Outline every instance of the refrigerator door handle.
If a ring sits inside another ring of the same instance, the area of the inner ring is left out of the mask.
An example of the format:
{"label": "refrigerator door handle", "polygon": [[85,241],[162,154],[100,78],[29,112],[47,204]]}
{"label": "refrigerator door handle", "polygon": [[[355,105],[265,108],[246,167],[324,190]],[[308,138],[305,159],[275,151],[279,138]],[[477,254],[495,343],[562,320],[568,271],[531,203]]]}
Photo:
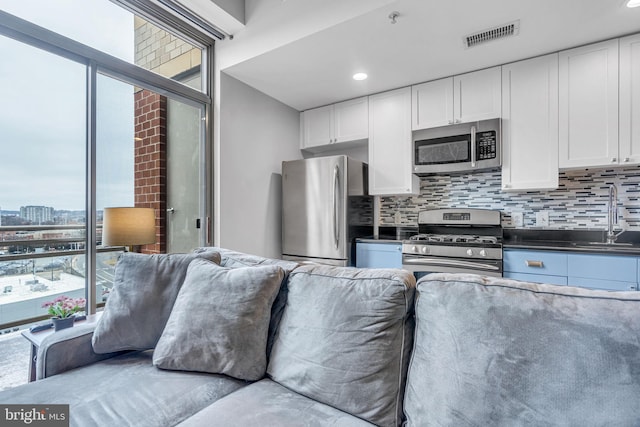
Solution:
{"label": "refrigerator door handle", "polygon": [[472,125],[471,130],[471,168],[475,168],[476,166],[476,127]]}
{"label": "refrigerator door handle", "polygon": [[338,188],[339,166],[335,165],[334,169],[333,180],[333,213],[334,245],[337,250],[339,246],[339,223],[338,225],[339,219],[337,202],[338,192]]}

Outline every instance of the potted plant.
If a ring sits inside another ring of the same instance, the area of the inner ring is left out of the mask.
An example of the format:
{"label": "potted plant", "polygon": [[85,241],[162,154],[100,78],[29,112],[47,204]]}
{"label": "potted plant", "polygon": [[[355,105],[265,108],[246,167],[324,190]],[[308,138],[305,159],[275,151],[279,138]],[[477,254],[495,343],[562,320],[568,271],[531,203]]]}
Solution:
{"label": "potted plant", "polygon": [[75,319],[74,314],[85,309],[86,300],[83,298],[73,298],[62,295],[51,301],[43,303],[42,307],[48,309],[48,313],[52,316],[52,320],[55,331],[66,328],[72,327]]}

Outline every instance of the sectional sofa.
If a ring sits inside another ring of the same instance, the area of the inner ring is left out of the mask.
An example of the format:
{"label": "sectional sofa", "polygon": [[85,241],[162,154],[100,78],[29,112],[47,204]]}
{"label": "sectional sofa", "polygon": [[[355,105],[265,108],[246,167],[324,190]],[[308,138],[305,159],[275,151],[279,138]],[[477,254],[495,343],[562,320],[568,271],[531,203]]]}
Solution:
{"label": "sectional sofa", "polygon": [[191,254],[145,255],[127,253],[117,262],[114,289],[99,322],[60,331],[45,339],[37,355],[38,381],[0,393],[0,404],[69,404],[71,426],[369,426],[604,426],[639,426],[640,422],[640,299],[634,291],[613,293],[459,274],[432,274],[417,281],[404,270],[331,267],[269,259],[218,248],[202,248]]}

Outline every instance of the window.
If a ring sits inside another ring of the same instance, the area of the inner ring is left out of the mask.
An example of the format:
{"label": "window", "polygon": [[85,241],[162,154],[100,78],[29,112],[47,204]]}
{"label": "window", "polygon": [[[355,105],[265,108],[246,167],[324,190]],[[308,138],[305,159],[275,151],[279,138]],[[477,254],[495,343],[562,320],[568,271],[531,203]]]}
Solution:
{"label": "window", "polygon": [[210,132],[205,127],[210,101],[201,66],[214,42],[203,36],[196,44],[106,0],[88,0],[84,2],[32,0],[17,2],[0,0],[5,13],[0,10],[0,50],[14,60],[0,62],[0,148],[3,154],[0,169],[0,328],[9,328],[47,316],[40,304],[62,294],[89,297],[89,312],[107,299],[111,288],[115,264],[124,247],[106,247],[101,244],[103,209],[115,206],[153,207],[156,218],[156,243],[139,248],[144,253],[184,252],[206,243],[209,203],[206,186]]}
{"label": "window", "polygon": [[[155,72],[164,77],[181,81],[186,73],[197,76],[197,81],[192,87],[202,91],[200,71],[204,50],[182,37],[167,31],[154,23],[123,8],[109,0],[93,0],[87,1],[57,0],[53,2],[49,0],[0,0],[0,4],[4,11],[125,61]],[[82,25],[78,25],[78,20],[82,20]]]}

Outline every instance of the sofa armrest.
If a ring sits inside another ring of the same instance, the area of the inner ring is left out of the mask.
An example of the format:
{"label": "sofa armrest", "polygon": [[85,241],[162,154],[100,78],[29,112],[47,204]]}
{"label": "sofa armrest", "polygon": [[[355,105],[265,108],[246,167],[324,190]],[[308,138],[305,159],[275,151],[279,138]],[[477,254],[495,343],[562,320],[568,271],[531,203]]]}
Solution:
{"label": "sofa armrest", "polygon": [[36,360],[36,379],[42,379],[79,367],[84,366],[102,360],[113,357],[124,352],[100,354],[94,353],[91,340],[96,326],[95,322],[92,323],[76,324],[74,327],[62,330],[48,336],[44,339],[38,349]]}

